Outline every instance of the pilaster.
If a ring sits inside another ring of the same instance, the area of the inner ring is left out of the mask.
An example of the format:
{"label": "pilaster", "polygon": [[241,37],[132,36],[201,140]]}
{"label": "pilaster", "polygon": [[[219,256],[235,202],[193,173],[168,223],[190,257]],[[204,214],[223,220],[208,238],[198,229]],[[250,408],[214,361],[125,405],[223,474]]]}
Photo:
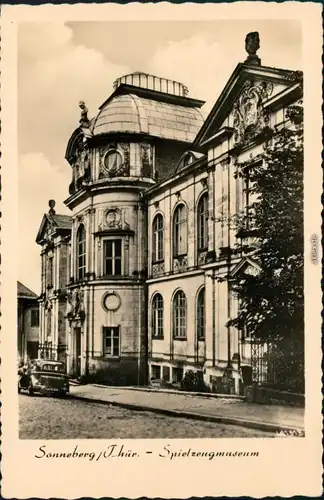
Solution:
{"label": "pilaster", "polygon": [[76,226],[75,221],[76,220],[72,219],[71,236],[71,277],[77,278],[76,277],[76,240],[75,242],[76,236]]}

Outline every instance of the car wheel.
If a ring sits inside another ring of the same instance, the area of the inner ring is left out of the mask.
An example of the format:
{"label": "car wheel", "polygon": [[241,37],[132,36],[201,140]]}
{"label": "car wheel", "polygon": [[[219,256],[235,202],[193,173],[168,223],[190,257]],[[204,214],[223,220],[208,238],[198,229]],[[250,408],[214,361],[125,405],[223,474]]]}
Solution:
{"label": "car wheel", "polygon": [[28,388],[28,392],[30,396],[33,396],[34,395],[34,391],[32,385],[30,384]]}

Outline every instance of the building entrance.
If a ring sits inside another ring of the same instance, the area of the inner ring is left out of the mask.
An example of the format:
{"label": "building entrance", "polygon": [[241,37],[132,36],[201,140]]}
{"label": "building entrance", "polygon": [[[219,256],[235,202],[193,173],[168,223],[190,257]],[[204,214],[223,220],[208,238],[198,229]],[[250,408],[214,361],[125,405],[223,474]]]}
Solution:
{"label": "building entrance", "polygon": [[72,364],[72,374],[75,378],[79,378],[81,375],[81,328],[76,326],[73,330],[73,343]]}

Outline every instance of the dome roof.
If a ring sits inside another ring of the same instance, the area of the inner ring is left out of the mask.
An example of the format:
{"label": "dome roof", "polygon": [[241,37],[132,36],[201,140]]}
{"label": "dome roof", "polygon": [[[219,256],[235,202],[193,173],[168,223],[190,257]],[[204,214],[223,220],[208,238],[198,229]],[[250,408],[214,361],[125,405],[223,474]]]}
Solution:
{"label": "dome roof", "polygon": [[148,98],[136,95],[132,93],[126,93],[112,97],[102,106],[97,116],[94,120],[91,126],[91,131],[94,136],[103,134],[114,133],[145,133],[159,138],[176,140],[188,142],[192,142],[195,138],[203,123],[203,117],[198,107],[187,106]]}

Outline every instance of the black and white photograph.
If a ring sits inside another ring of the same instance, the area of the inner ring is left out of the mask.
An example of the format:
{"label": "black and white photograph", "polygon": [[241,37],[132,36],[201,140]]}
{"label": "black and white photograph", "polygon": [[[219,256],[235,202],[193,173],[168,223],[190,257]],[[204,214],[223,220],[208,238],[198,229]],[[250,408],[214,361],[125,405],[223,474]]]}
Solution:
{"label": "black and white photograph", "polygon": [[[320,156],[313,165],[305,164],[305,71],[304,26],[301,18],[254,16],[176,19],[68,19],[18,22],[16,36],[17,68],[17,207],[16,386],[11,388],[17,398],[18,439],[22,444],[35,441],[34,454],[37,464],[53,457],[47,442],[67,443],[76,439],[75,455],[84,440],[104,440],[104,458],[139,458],[131,440],[146,440],[146,454],[150,454],[149,441],[166,442],[157,456],[167,458],[206,456],[211,462],[224,445],[238,438],[254,438],[242,453],[254,462],[260,440],[298,443],[307,440],[305,417],[307,394],[305,350],[306,327],[305,302],[306,264],[320,269],[320,227],[306,231],[305,169],[320,173]],[[198,453],[194,444],[219,438],[216,445]]]}

